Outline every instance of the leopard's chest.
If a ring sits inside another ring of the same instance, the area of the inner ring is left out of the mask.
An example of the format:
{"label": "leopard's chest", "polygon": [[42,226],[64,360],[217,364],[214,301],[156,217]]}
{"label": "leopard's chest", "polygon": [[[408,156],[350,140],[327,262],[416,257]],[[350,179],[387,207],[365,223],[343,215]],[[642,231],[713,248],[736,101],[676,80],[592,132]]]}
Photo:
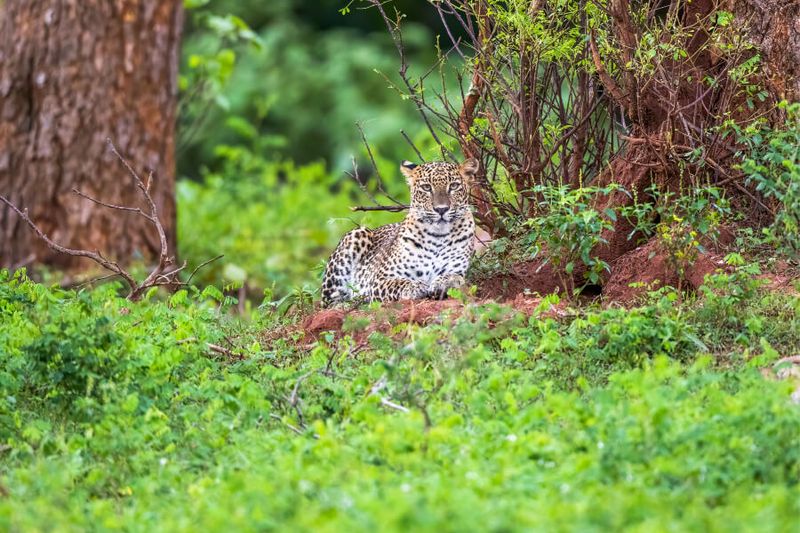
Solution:
{"label": "leopard's chest", "polygon": [[472,254],[474,226],[471,219],[466,219],[450,225],[411,225],[402,232],[395,244],[392,257],[385,266],[390,275],[429,283],[439,276],[456,273],[461,274],[465,272]]}

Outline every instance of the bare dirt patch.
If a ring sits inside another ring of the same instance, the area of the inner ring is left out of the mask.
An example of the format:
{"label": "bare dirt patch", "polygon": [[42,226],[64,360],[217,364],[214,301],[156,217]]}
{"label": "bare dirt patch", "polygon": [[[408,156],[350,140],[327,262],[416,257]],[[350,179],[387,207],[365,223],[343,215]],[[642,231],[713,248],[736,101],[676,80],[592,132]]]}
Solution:
{"label": "bare dirt patch", "polygon": [[[477,297],[483,299],[490,299],[498,301],[507,301],[516,299],[519,295],[546,295],[555,292],[563,293],[566,288],[551,264],[539,261],[525,261],[517,263],[505,271],[474,281],[478,288]],[[582,279],[584,270],[576,267],[575,278]]]}
{"label": "bare dirt patch", "polygon": [[756,277],[764,281],[765,287],[768,291],[788,291],[796,295],[797,291],[795,284],[800,278],[800,270],[799,268],[781,260],[772,265],[769,270]]}
{"label": "bare dirt patch", "polygon": [[461,311],[464,305],[457,300],[405,300],[386,304],[377,311],[334,309],[321,309],[305,317],[300,325],[305,341],[311,341],[318,340],[322,334],[327,332],[342,333],[347,320],[352,324],[350,333],[360,342],[375,331],[388,332],[397,325],[403,323],[422,325],[426,325],[438,320],[442,320],[446,311],[451,310]]}
{"label": "bare dirt patch", "polygon": [[[665,286],[679,287],[679,276],[676,266],[670,261],[668,252],[655,238],[637,247],[633,240],[604,245],[598,250],[600,258],[608,261],[610,270],[604,277],[602,286],[591,287],[592,292],[584,292],[585,298],[601,294],[604,303],[630,305],[637,303],[646,292]],[[559,277],[553,266],[540,260],[518,262],[505,271],[473,281],[478,287],[478,297],[508,302],[520,295],[544,295],[556,292],[563,293],[566,289],[563,279]],[[688,268],[680,285],[683,290],[696,291],[703,283],[706,275],[726,269],[722,249],[734,240],[733,228],[722,227],[715,242],[704,243],[710,251],[700,254]],[[573,274],[574,286],[583,286],[585,269],[578,265]],[[770,275],[770,284],[790,284],[791,275]]]}

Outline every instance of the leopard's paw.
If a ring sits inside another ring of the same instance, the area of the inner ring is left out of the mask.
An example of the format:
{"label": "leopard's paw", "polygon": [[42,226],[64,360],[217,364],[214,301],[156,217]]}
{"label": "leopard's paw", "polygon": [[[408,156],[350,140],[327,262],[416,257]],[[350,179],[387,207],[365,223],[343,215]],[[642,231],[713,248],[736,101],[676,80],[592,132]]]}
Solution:
{"label": "leopard's paw", "polygon": [[449,275],[444,275],[437,278],[432,282],[429,293],[430,297],[437,299],[443,299],[447,297],[447,291],[450,289],[458,289],[462,287],[466,284],[465,278],[463,276],[456,274],[447,274]]}

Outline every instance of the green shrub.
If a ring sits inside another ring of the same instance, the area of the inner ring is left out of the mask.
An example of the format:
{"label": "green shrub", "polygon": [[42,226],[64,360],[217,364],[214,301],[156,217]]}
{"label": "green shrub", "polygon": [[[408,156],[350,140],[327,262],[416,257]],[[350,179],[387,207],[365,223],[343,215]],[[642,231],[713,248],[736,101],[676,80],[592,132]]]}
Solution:
{"label": "green shrub", "polygon": [[729,270],[706,276],[704,284],[700,289],[703,299],[692,306],[686,320],[698,324],[702,339],[709,347],[718,351],[735,344],[747,347],[757,347],[763,340],[777,347],[787,355],[794,350],[793,346],[800,340],[800,321],[797,316],[800,300],[789,295],[764,289],[765,281],[758,277],[761,271],[758,265],[747,264],[739,254],[732,253],[725,257]]}
{"label": "green shrub", "polygon": [[[354,123],[362,122],[375,149],[397,162],[410,158],[411,151],[398,131],[406,130],[417,144],[431,148],[431,155],[437,152],[412,103],[400,97],[380,72],[387,73],[391,81],[397,81],[398,52],[384,35],[382,22],[353,14],[346,17],[337,14],[338,0],[328,1],[324,9],[316,2],[237,2],[214,0],[196,2],[201,7],[192,14],[182,48],[181,82],[184,89],[178,167],[181,175],[196,178],[203,166],[218,172],[223,161],[215,152],[216,146],[239,144],[239,129],[243,126],[268,141],[261,155],[308,164],[323,160],[337,173],[349,168],[351,154],[363,161],[360,134]],[[434,36],[425,26],[406,21],[403,31],[407,57],[413,64],[428,65],[435,63]],[[439,83],[436,75],[427,79],[426,87],[433,91]],[[326,17],[330,20],[315,28],[312,19]],[[417,67],[412,66],[411,73],[418,76]],[[306,10],[306,16],[299,15],[297,10]],[[421,7],[408,6],[419,13]]]}
{"label": "green shrub", "polygon": [[581,187],[577,189],[562,185],[557,187],[545,186],[536,186],[532,192],[538,196],[541,215],[527,220],[525,225],[531,229],[526,239],[531,247],[533,258],[544,254],[545,261],[541,264],[551,263],[571,299],[576,291],[573,273],[579,262],[585,267],[584,277],[587,283],[598,284],[602,273],[609,270],[609,264],[591,254],[598,245],[606,242],[603,236],[603,231],[612,230],[617,215],[610,208],[601,213],[593,207],[592,202],[598,194],[608,194],[613,188]]}
{"label": "green shrub", "polygon": [[[153,303],[133,304],[117,296],[117,284],[108,284],[94,291],[68,291],[46,288],[27,279],[21,270],[12,276],[6,271],[0,271],[0,322],[4,325],[0,334],[0,397],[12,404],[42,409],[74,421],[87,421],[101,415],[103,406],[130,400],[132,394],[138,398],[133,410],[141,415],[150,407],[164,407],[175,384],[196,361],[185,359],[198,343],[215,340],[219,333],[212,334],[208,327],[215,313],[202,297],[197,303],[181,302],[185,290],[172,297],[170,306]],[[20,429],[20,420],[0,417],[0,439],[5,439]],[[191,338],[191,342],[181,349],[179,341]]]}
{"label": "green shrub", "polygon": [[781,205],[772,228],[768,233],[772,241],[781,245],[795,260],[800,259],[800,103],[787,104],[785,101],[781,106],[786,114],[785,123],[776,128],[750,129],[740,133],[740,140],[748,145],[748,151],[744,154],[741,168],[748,178],[765,197],[777,199]]}
{"label": "green shrub", "polygon": [[655,184],[646,190],[649,201],[641,202],[635,196],[633,205],[622,209],[620,214],[634,227],[628,238],[638,234],[646,239],[654,235],[667,254],[668,260],[679,276],[679,285],[684,282],[688,268],[696,261],[699,255],[707,252],[707,248],[717,244],[721,227],[731,214],[731,208],[721,189],[713,187],[700,187],[687,190],[683,189],[679,192],[662,191]]}

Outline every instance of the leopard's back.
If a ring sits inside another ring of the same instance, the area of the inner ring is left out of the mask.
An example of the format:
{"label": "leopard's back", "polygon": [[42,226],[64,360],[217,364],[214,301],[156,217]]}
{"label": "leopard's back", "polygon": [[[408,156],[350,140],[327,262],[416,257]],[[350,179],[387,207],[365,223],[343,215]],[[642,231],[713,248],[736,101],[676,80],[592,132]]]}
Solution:
{"label": "leopard's back", "polygon": [[349,300],[356,295],[357,289],[356,277],[359,272],[377,267],[376,259],[384,255],[394,242],[402,223],[392,223],[373,229],[359,227],[345,234],[332,254],[325,269],[322,286],[322,299],[323,305],[327,306]]}

